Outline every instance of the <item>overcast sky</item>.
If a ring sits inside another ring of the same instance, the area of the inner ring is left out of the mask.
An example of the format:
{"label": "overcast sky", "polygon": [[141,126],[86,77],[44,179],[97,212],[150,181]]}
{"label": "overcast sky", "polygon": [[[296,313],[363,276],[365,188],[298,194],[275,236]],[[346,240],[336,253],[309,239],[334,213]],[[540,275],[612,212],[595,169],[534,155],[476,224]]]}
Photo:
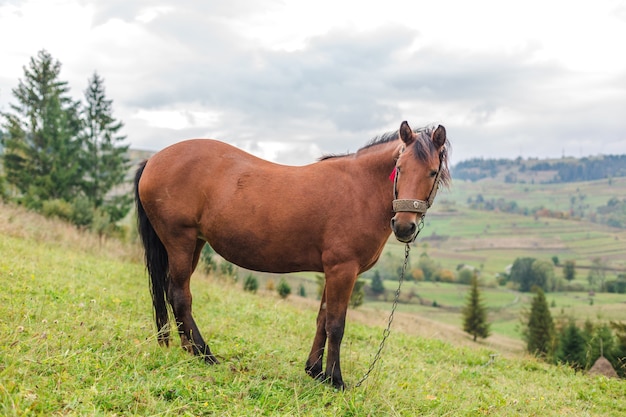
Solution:
{"label": "overcast sky", "polygon": [[475,157],[552,157],[626,153],[626,1],[596,0],[583,1],[413,0],[358,1],[354,0],[136,0],[0,0],[0,111],[6,111],[30,58],[43,48],[62,63],[61,79],[69,82],[72,95],[80,99],[94,70],[104,78],[107,97],[113,100],[115,117],[125,122],[124,133],[133,148],[156,150],[189,137],[215,137],[277,162],[293,164],[311,163],[323,154],[355,151],[375,135],[397,129],[404,119],[414,127],[438,122],[446,126],[453,148],[453,163]]}

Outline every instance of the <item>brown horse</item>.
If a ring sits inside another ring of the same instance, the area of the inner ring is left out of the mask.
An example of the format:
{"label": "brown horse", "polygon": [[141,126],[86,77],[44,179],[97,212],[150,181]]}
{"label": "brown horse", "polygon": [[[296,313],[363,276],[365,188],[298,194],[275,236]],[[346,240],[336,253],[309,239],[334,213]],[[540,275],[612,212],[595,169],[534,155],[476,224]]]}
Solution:
{"label": "brown horse", "polygon": [[[189,283],[206,241],[228,261],[247,269],[277,273],[316,271],[325,273],[325,284],[317,321],[317,328],[305,370],[312,377],[331,382],[336,388],[345,388],[340,366],[340,347],[344,331],[347,307],[357,275],[371,268],[378,259],[392,230],[399,241],[412,242],[418,231],[418,225],[431,203],[440,184],[447,185],[449,181],[446,132],[443,126],[413,130],[404,121],[398,131],[382,135],[354,154],[324,157],[319,162],[299,167],[285,166],[262,160],[227,144],[212,140],[190,140],[175,144],[159,152],[141,165],[136,174],[135,189],[139,229],[144,244],[160,343],[168,344],[169,301],[183,346],[212,364],[218,361],[202,337],[192,316],[192,297]],[[326,342],[328,347],[325,371],[322,364]]]}

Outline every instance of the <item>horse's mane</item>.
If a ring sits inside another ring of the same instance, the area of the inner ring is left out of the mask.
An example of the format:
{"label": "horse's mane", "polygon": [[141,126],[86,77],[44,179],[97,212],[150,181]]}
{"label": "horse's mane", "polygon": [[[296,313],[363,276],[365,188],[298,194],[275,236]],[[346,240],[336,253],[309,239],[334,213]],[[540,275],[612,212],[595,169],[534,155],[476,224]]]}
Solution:
{"label": "horse's mane", "polygon": [[[417,139],[414,144],[414,154],[419,161],[426,162],[430,157],[430,155],[436,151],[435,147],[431,139],[432,134],[439,125],[430,125],[413,130],[417,135]],[[440,177],[441,185],[448,187],[451,181],[451,177],[448,164],[448,154],[450,147],[450,142],[446,138],[446,142],[440,153],[441,169]],[[399,135],[399,130],[384,133],[373,138],[364,146],[357,151],[356,154],[373,147],[391,142],[397,140]],[[347,153],[345,154],[330,154],[324,155],[318,160],[321,161],[353,155],[356,153]]]}

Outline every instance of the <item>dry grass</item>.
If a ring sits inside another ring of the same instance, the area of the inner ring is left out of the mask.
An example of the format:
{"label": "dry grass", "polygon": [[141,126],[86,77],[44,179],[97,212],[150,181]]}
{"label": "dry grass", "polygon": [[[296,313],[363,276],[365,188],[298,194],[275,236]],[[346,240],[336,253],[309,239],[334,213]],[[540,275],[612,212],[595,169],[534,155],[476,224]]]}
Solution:
{"label": "dry grass", "polygon": [[129,242],[123,242],[117,239],[101,238],[90,232],[79,229],[71,224],[63,222],[57,219],[47,218],[38,213],[26,210],[19,206],[0,203],[0,235],[3,235],[42,242],[55,242],[59,247],[71,250],[79,250],[116,259],[137,261],[142,259],[141,247],[136,243],[135,233],[130,233]]}

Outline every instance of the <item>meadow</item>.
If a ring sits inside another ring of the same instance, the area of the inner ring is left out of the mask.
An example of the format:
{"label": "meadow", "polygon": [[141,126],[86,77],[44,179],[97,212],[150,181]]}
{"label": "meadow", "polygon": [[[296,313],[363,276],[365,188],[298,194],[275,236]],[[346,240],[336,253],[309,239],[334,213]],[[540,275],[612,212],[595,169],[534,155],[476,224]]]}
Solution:
{"label": "meadow", "polygon": [[353,386],[367,369],[381,338],[381,325],[365,325],[356,317],[376,310],[351,310],[343,346],[344,375],[350,389],[341,393],[304,375],[303,364],[314,333],[316,305],[293,296],[284,301],[273,293],[248,294],[241,290],[241,285],[196,273],[192,281],[195,317],[222,363],[216,366],[208,366],[184,352],[176,339],[169,349],[156,344],[146,275],[136,245],[107,241],[11,207],[0,206],[0,366],[0,416],[47,415],[238,416],[242,415],[341,416],[474,416],[485,415],[512,416],[613,416],[626,412],[624,381],[584,375],[564,366],[550,366],[531,357],[499,355],[497,350],[483,344],[457,344],[435,337],[417,336],[407,329],[406,317],[401,312],[378,365],[361,387]]}

